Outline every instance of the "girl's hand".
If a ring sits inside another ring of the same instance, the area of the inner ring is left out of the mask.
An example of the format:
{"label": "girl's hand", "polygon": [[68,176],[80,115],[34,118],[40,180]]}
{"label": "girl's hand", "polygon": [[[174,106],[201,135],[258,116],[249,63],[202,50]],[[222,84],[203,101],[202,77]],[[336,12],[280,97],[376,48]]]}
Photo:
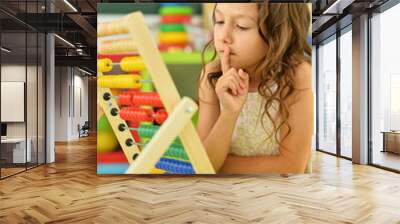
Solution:
{"label": "girl's hand", "polygon": [[246,100],[247,95],[249,86],[249,75],[241,69],[238,70],[232,67],[231,67],[229,58],[230,50],[227,46],[224,51],[223,55],[221,59],[221,65],[223,74],[218,80],[216,84],[215,90],[218,98],[221,103],[222,107],[222,112],[226,112],[231,113],[238,115]]}

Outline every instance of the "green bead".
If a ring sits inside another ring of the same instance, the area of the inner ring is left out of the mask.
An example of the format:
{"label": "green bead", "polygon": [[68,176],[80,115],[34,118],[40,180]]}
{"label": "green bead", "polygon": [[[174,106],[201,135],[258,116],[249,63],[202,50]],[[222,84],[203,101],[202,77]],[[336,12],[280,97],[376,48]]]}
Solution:
{"label": "green bead", "polygon": [[[175,143],[173,143],[167,150],[164,154],[163,157],[169,157],[185,161],[189,161],[189,158],[187,154],[183,148],[183,146]],[[150,139],[146,138],[141,138],[141,144],[143,144],[143,149],[150,141]]]}
{"label": "green bead", "polygon": [[188,155],[187,154],[183,148],[182,145],[174,144],[172,144],[169,148],[164,155],[170,157],[175,158],[186,161],[189,161]]}
{"label": "green bead", "polygon": [[141,138],[151,138],[159,128],[158,126],[152,125],[147,125],[141,124],[138,130],[138,133]]}
{"label": "green bead", "polygon": [[193,13],[193,9],[191,7],[185,6],[169,6],[165,7],[161,7],[159,11],[159,14],[162,15],[191,15]]}
{"label": "green bead", "polygon": [[[159,130],[159,126],[155,125],[148,124],[144,124],[144,122],[141,122],[140,126],[138,130],[138,135],[139,133],[140,138],[152,138],[155,133]],[[175,139],[173,143],[176,144],[182,145],[179,137]]]}
{"label": "green bead", "polygon": [[186,30],[185,31],[185,26],[182,24],[161,24],[160,26],[160,30],[163,32],[185,32]]}

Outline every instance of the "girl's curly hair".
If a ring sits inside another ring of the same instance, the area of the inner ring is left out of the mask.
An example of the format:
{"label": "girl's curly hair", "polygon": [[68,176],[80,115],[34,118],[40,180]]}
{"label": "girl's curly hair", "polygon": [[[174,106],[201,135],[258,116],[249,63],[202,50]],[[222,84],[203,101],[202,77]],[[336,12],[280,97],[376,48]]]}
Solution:
{"label": "girl's curly hair", "polygon": [[[265,98],[265,104],[263,109],[262,118],[266,117],[272,121],[273,129],[266,138],[268,139],[274,136],[276,141],[280,143],[290,132],[290,125],[288,124],[289,112],[289,106],[294,102],[291,99],[295,94],[297,90],[295,87],[295,69],[304,62],[311,63],[311,48],[307,41],[308,32],[311,22],[309,4],[301,3],[269,3],[266,1],[262,3],[253,3],[258,5],[259,12],[258,27],[258,32],[267,45],[267,47],[264,58],[257,64],[254,74],[261,74],[261,81],[258,87],[259,94]],[[206,51],[211,50],[214,52],[211,60],[215,59],[217,53],[214,47],[214,40],[211,39],[205,46],[202,52],[202,60],[203,68],[205,68],[204,57]],[[216,82],[223,72],[219,71],[200,76],[206,77],[211,86],[215,87]],[[285,125],[288,130],[283,137],[279,140],[278,131]],[[278,111],[279,119],[273,116],[270,109],[275,109]],[[215,13],[216,3],[212,17],[214,25],[215,23]]]}

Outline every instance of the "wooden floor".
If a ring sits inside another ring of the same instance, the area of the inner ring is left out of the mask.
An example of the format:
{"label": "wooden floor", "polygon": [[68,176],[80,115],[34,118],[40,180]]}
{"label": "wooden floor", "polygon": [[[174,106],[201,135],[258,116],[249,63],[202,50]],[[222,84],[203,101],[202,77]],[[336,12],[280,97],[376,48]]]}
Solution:
{"label": "wooden floor", "polygon": [[5,167],[1,168],[1,178],[3,178],[17,173],[25,171],[26,169],[25,167],[21,168],[23,167],[11,168],[3,168]]}
{"label": "wooden floor", "polygon": [[56,150],[56,163],[39,167],[0,181],[0,223],[178,223],[386,223],[400,223],[400,175],[368,166],[352,165],[350,161],[336,158],[322,153],[315,153],[314,174],[285,177],[269,175],[201,176],[194,177],[160,176],[155,177],[126,175],[110,176],[96,176],[96,140],[93,136],[70,144],[58,144]]}
{"label": "wooden floor", "polygon": [[26,167],[25,168],[25,164],[18,164],[18,166],[16,167],[5,167],[7,168],[2,167],[1,170],[1,178],[3,178],[19,173],[24,171],[28,169],[31,169],[37,167],[37,166],[36,162],[35,164],[30,163],[32,164],[27,163]]}

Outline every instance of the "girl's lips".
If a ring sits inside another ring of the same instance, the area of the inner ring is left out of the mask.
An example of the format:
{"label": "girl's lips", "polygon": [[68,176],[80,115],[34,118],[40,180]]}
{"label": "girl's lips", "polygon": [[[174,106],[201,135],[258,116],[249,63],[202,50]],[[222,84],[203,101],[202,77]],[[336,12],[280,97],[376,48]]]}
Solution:
{"label": "girl's lips", "polygon": [[[234,52],[230,52],[230,55],[235,55],[235,53]],[[219,53],[224,54],[224,51],[219,51]]]}

